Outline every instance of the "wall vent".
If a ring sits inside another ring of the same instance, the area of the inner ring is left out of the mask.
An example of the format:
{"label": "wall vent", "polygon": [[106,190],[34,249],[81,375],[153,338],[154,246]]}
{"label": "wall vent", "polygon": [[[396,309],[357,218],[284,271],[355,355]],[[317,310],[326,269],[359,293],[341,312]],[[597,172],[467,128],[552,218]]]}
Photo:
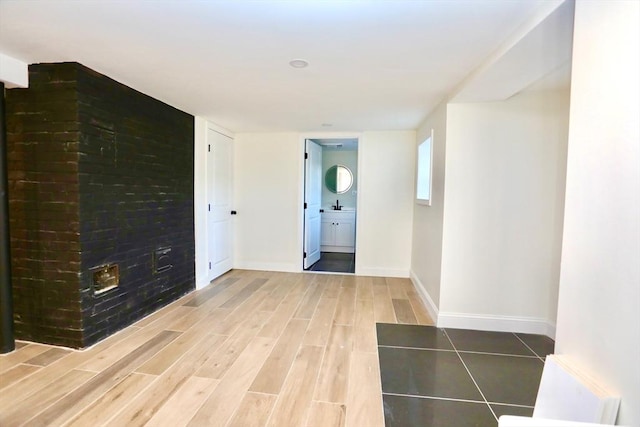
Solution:
{"label": "wall vent", "polygon": [[165,271],[170,270],[173,266],[171,263],[171,255],[170,257],[171,250],[170,246],[164,248],[156,249],[154,252],[153,262],[154,268],[154,274],[161,273]]}

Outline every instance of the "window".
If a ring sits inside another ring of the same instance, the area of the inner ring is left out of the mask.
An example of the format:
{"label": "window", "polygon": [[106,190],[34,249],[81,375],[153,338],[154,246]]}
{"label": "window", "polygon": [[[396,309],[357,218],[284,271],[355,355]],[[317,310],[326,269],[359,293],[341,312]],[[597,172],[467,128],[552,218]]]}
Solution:
{"label": "window", "polygon": [[416,203],[431,206],[432,170],[433,137],[433,130],[432,128],[430,136],[421,143],[418,147],[417,181],[416,184]]}

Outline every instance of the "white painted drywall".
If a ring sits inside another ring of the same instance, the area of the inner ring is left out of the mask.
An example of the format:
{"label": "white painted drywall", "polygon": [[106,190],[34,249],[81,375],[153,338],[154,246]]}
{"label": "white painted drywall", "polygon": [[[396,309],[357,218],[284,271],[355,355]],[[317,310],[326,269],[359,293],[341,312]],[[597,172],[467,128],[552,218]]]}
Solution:
{"label": "white painted drywall", "polygon": [[564,91],[522,94],[503,102],[468,104],[449,104],[447,114],[446,168],[442,269],[438,325],[447,326],[543,333],[552,335],[555,322],[555,306],[550,304],[552,297],[556,298],[559,273],[568,118],[568,93]]}
{"label": "white painted drywall", "polygon": [[411,241],[413,214],[413,200],[415,157],[415,131],[390,131],[388,132],[364,132],[360,138],[358,155],[359,163],[359,176],[356,254],[356,275],[409,277],[411,258]]}
{"label": "white painted drywall", "polygon": [[[295,133],[239,133],[235,135],[235,167],[234,194],[238,213],[236,220],[235,268],[258,269],[281,271],[302,271],[303,135]],[[411,253],[412,196],[413,188],[415,131],[393,131],[389,132],[365,132],[360,136],[358,156],[359,186],[358,194],[356,274],[408,277]]]}
{"label": "white painted drywall", "polygon": [[28,87],[28,64],[0,52],[0,81],[4,83],[6,88],[24,88]]}
{"label": "white painted drywall", "polygon": [[235,135],[234,182],[234,195],[237,213],[236,219],[235,264],[236,268],[282,271],[298,271],[302,269],[301,259],[302,250],[300,210],[302,182],[301,169],[303,150],[300,138],[297,133],[240,133]]}
{"label": "white painted drywall", "polygon": [[580,369],[594,378],[611,391],[622,396],[617,424],[640,426],[640,283],[640,89],[639,85],[640,19],[640,3],[636,1],[579,1],[576,3],[565,217],[557,328],[556,353],[571,356]]}
{"label": "white painted drywall", "polygon": [[417,146],[428,137],[433,129],[432,191],[431,206],[414,203],[414,215],[413,224],[411,277],[426,301],[433,318],[437,317],[440,294],[444,200],[446,135],[447,106],[444,102],[433,112],[418,129],[414,149],[417,153]]}
{"label": "white painted drywall", "polygon": [[[357,151],[339,151],[324,148],[322,158],[322,174],[323,178],[322,195],[322,207],[329,208],[339,200],[341,205],[345,207],[355,208],[357,204],[357,190],[358,186],[357,175]],[[354,179],[352,187],[346,193],[340,194],[330,192],[324,184],[324,177],[328,168],[334,165],[342,165],[348,167],[351,171]]]}

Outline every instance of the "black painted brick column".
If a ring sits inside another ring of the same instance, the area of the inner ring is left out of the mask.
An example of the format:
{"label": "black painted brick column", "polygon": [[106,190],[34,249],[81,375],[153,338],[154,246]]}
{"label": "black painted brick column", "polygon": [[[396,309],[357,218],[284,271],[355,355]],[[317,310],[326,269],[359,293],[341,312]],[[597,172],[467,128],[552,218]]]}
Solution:
{"label": "black painted brick column", "polygon": [[[8,90],[7,111],[11,245],[14,287],[16,338],[79,347],[90,345],[194,289],[193,160],[193,117],[76,63],[30,65],[30,88]],[[92,269],[104,265],[118,265],[120,286],[99,294],[95,292]],[[160,272],[154,270],[154,251],[169,247],[171,269]]]}
{"label": "black painted brick column", "polygon": [[7,91],[7,123],[9,202],[15,330],[16,338],[77,347],[82,344],[82,328],[80,291],[77,285],[80,272],[78,143],[80,126],[77,108],[77,68],[68,63],[60,66],[42,65],[30,67],[30,89],[12,89]]}

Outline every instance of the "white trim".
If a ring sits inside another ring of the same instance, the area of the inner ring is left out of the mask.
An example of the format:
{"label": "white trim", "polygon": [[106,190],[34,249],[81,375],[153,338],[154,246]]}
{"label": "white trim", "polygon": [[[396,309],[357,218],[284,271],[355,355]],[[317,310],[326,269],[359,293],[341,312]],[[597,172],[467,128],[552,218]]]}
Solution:
{"label": "white trim", "polygon": [[[416,159],[415,182],[414,192],[416,204],[426,206],[431,206],[432,202],[433,182],[433,173],[434,133],[434,129],[432,128],[428,137],[427,137],[420,143],[416,146]],[[420,185],[419,178],[420,169],[422,157],[420,154],[420,147],[429,140],[429,158],[428,160],[429,174],[428,181],[429,179],[428,199],[420,198],[418,193]]]}
{"label": "white trim", "polygon": [[216,124],[209,121],[207,121],[207,126],[209,130],[213,130],[214,131],[230,138],[233,139],[235,138],[235,134],[229,130]]}
{"label": "white trim", "polygon": [[436,323],[439,315],[439,310],[437,306],[416,274],[411,269],[410,274],[410,278],[422,301],[424,303],[431,318],[432,318]]}
{"label": "white trim", "polygon": [[436,320],[437,327],[448,328],[469,329],[489,331],[510,332],[540,334],[555,339],[556,331],[556,325],[544,319],[538,318],[494,315],[482,315],[463,313],[441,312],[430,296],[425,287],[415,273],[411,270],[410,277],[419,295],[426,307],[432,319]]}
{"label": "white trim", "polygon": [[464,313],[443,312],[441,311],[438,316],[437,321],[437,327],[442,328],[469,329],[488,331],[509,332],[537,334],[546,335],[552,338],[555,338],[555,327],[545,320],[540,318],[509,316],[495,315],[484,315]]}
{"label": "white trim", "polygon": [[303,271],[302,266],[295,263],[279,263],[243,261],[236,261],[234,265],[234,269],[254,270],[263,271],[285,272],[298,273]]}
{"label": "white trim", "polygon": [[358,276],[365,276],[384,277],[407,278],[409,277],[409,271],[404,269],[394,269],[376,268],[358,267],[357,252],[356,253],[356,270],[355,274]]}
{"label": "white trim", "polygon": [[353,246],[339,246],[321,245],[321,252],[326,252],[347,253],[355,253],[355,247]]}
{"label": "white trim", "polygon": [[194,228],[195,234],[194,238],[195,242],[195,286],[197,290],[206,287],[210,282],[208,275],[208,251],[206,238],[207,236],[207,225],[206,218],[207,214],[206,185],[206,171],[207,167],[206,162],[206,135],[209,124],[204,117],[196,116],[194,118]]}
{"label": "white trim", "polygon": [[[359,152],[361,148],[360,144],[362,140],[362,132],[303,132],[299,134],[300,143],[298,145],[299,153],[298,157],[299,161],[299,170],[298,193],[299,200],[298,205],[298,218],[297,231],[298,235],[297,240],[299,244],[299,252],[297,258],[298,265],[297,270],[285,270],[288,271],[303,271],[304,260],[303,256],[304,248],[304,193],[305,171],[304,152],[305,154],[305,140],[310,139],[357,139],[358,143],[358,154],[357,158],[358,166],[358,174],[355,179],[359,182],[360,166],[360,162],[361,156]],[[360,202],[360,191],[357,191],[356,204],[358,206]],[[356,236],[358,235],[358,217],[356,214]],[[358,239],[356,238],[356,267],[357,265],[357,243]]]}

